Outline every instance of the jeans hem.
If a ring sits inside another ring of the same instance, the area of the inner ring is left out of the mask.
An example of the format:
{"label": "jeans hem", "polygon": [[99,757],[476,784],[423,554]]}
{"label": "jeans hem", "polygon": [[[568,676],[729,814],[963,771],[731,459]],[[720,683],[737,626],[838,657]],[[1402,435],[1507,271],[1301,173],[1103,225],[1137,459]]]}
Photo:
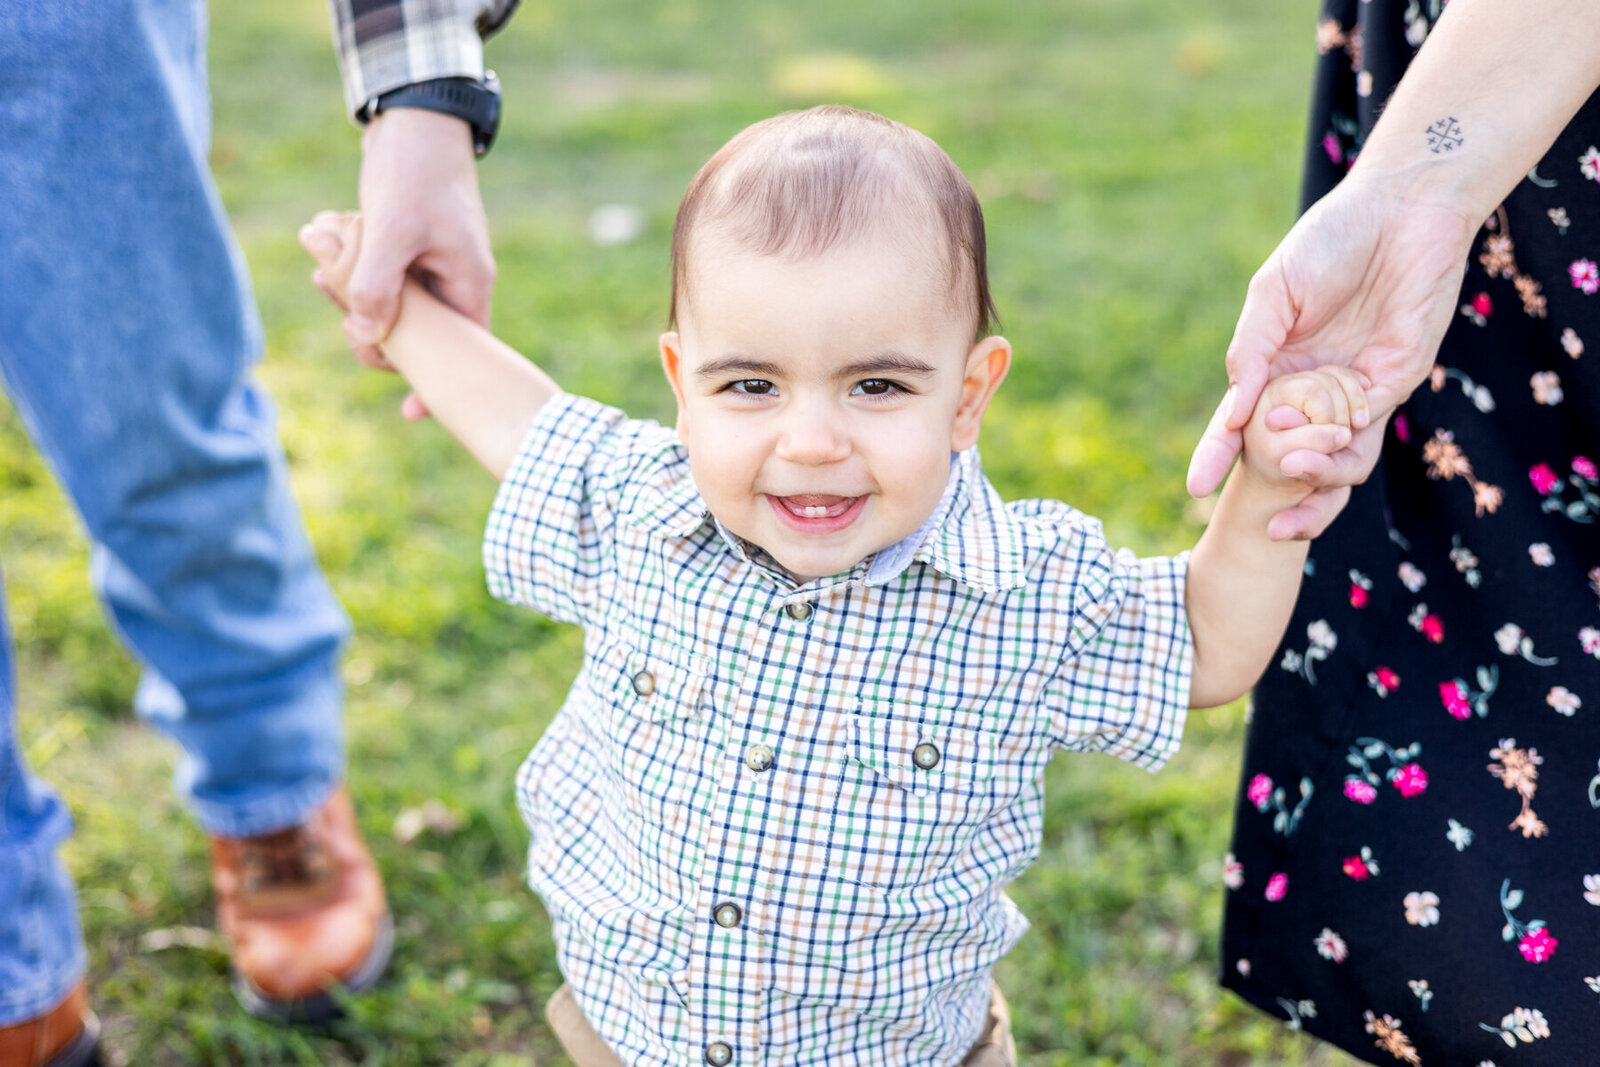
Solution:
{"label": "jeans hem", "polygon": [[234,838],[255,836],[297,826],[325,803],[343,782],[342,777],[322,780],[265,798],[255,800],[245,807],[190,799],[190,806],[198,822],[209,835]]}

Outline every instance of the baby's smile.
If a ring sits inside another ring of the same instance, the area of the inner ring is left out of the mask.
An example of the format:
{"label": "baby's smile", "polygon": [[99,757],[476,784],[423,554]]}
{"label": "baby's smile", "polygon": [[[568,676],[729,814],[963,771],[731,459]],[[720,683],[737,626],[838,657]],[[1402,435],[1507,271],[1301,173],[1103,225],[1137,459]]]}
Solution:
{"label": "baby's smile", "polygon": [[847,527],[858,517],[867,498],[863,496],[846,496],[823,494],[801,494],[790,496],[767,495],[767,499],[781,520],[792,529],[809,533],[832,533]]}

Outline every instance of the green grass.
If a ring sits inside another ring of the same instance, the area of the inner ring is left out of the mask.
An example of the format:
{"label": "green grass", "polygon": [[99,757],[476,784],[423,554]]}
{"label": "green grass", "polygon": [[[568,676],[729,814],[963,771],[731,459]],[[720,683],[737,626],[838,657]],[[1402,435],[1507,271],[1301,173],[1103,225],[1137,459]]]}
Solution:
{"label": "green grass", "polygon": [[[995,291],[1019,360],[985,432],[986,464],[1005,494],[1060,496],[1105,519],[1114,541],[1148,552],[1191,544],[1200,520],[1181,489],[1188,450],[1222,384],[1221,357],[1249,275],[1291,221],[1315,15],[1309,2],[1133,0],[881,1],[669,0],[659,3],[529,0],[489,54],[509,90],[503,138],[481,169],[501,269],[496,329],[571,388],[658,418],[670,414],[653,350],[665,313],[665,245],[678,196],[700,162],[743,124],[784,108],[834,100],[881,110],[934,136],[975,181],[988,210]],[[362,371],[343,352],[336,320],[309,285],[294,230],[315,209],[352,203],[358,138],[344,122],[321,0],[213,3],[216,174],[253,270],[269,338],[261,376],[277,396],[298,490],[322,559],[357,628],[347,664],[353,790],[398,915],[399,943],[391,978],[333,1029],[278,1030],[245,1017],[226,991],[226,958],[212,939],[204,839],[170,796],[171,747],[128,713],[137,668],[118,650],[87,591],[85,545],[11,409],[0,407],[0,541],[19,662],[22,736],[33,767],[65,791],[80,824],[65,856],[80,880],[95,999],[113,1064],[563,1064],[539,1007],[558,982],[546,919],[519,875],[526,838],[511,799],[512,772],[553,712],[579,662],[577,633],[489,601],[476,548],[493,485],[436,427],[399,421],[400,383]],[[1183,754],[1158,777],[1100,758],[1059,759],[1050,770],[1044,855],[1014,889],[1035,929],[1000,970],[1024,1063],[1169,1067],[1350,1064],[1222,995],[1215,984],[1221,865],[1241,734],[1238,707],[1194,715]],[[638,205],[648,224],[636,244],[600,249],[585,237],[589,212],[608,201]],[[459,822],[403,845],[391,831],[398,814],[432,799]]]}

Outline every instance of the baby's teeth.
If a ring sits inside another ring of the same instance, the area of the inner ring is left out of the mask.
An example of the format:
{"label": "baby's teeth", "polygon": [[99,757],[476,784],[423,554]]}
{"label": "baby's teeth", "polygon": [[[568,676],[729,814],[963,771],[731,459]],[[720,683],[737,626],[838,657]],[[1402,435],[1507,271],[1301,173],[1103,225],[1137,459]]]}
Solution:
{"label": "baby's teeth", "polygon": [[813,505],[804,507],[803,511],[806,517],[825,517],[827,513],[827,507],[818,505]]}

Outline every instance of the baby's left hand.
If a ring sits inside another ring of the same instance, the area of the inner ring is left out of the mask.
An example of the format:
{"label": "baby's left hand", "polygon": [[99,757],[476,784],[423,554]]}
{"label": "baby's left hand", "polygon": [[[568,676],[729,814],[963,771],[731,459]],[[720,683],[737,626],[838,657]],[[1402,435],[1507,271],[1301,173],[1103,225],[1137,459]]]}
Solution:
{"label": "baby's left hand", "polygon": [[[1285,375],[1269,381],[1244,431],[1243,474],[1284,501],[1284,508],[1269,526],[1269,535],[1274,535],[1274,527],[1286,526],[1281,517],[1314,492],[1309,480],[1329,474],[1335,465],[1332,457],[1352,442],[1352,425],[1365,425],[1369,415],[1365,392],[1368,382],[1357,372],[1333,365]],[[1349,491],[1348,487],[1336,490],[1335,512],[1345,504]]]}

